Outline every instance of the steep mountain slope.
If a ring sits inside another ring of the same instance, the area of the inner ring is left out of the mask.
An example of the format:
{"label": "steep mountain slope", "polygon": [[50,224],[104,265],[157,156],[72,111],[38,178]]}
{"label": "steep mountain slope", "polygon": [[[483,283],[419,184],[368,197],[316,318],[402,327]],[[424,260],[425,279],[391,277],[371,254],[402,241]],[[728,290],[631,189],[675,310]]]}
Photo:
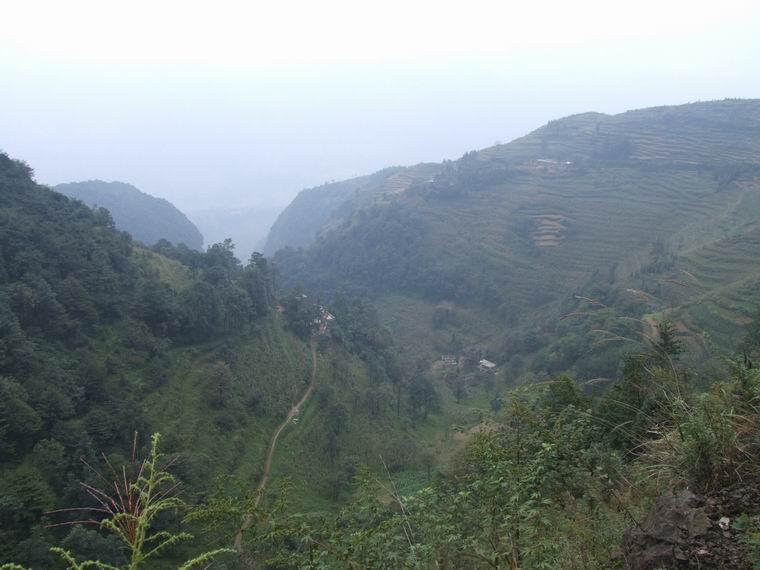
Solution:
{"label": "steep mountain slope", "polygon": [[[134,442],[143,457],[150,432],[162,432],[165,452],[182,457],[176,469],[186,498],[213,492],[217,477],[234,477],[241,487],[253,490],[259,480],[272,433],[304,391],[312,370],[310,343],[319,304],[299,294],[275,299],[271,266],[259,255],[244,266],[232,256],[232,243],[216,244],[203,253],[161,242],[152,250],[134,243],[127,234],[115,230],[110,216],[33,182],[29,167],[0,154],[0,564],[11,561],[37,568],[62,568],[49,548],[60,544],[77,553],[117,565],[124,556],[118,546],[87,527],[65,524],[94,513],[52,510],[95,506],[79,483],[101,486],[113,466],[129,465]],[[299,423],[284,428],[272,468],[273,480],[288,475],[295,484],[291,500],[325,508],[349,489],[358,462],[377,466],[380,454],[399,469],[415,465],[415,445],[405,420],[396,416],[390,398],[393,375],[389,340],[361,302],[336,306],[335,337],[325,333],[319,339],[314,393],[305,405]],[[155,568],[177,568],[177,551],[168,551]]]}
{"label": "steep mountain slope", "polygon": [[313,242],[319,232],[330,226],[331,221],[338,222],[346,216],[345,205],[360,203],[386,193],[401,193],[408,189],[411,185],[424,179],[429,179],[438,169],[436,165],[420,164],[413,168],[391,167],[370,175],[339,182],[328,183],[318,187],[302,191],[278,217],[268,234],[264,252],[269,255],[286,246],[295,247],[305,246]]}
{"label": "steep mountain slope", "polygon": [[[501,339],[484,347],[502,362],[514,355],[515,336],[536,335],[543,339],[532,348],[548,347],[569,324],[559,324],[559,318],[586,303],[575,296],[593,296],[598,303],[590,308],[612,305],[619,314],[639,317],[684,305],[682,310],[697,317],[697,301],[709,291],[718,297],[743,296],[742,314],[731,317],[735,335],[755,300],[743,297],[760,279],[752,235],[760,212],[760,100],[728,100],[632,111],[613,116],[590,113],[559,119],[513,142],[464,155],[461,159],[440,165],[436,174],[427,177],[413,167],[406,172],[418,174],[416,181],[399,193],[386,182],[347,199],[303,250],[282,249],[275,259],[289,279],[327,293],[349,290],[371,293],[382,305],[388,322],[401,319],[410,308],[397,300],[399,294],[419,308],[438,306],[472,315],[485,313],[497,322],[490,330]],[[425,335],[427,349],[443,350],[442,340],[452,333],[467,334],[463,327],[445,325],[440,335],[429,321],[413,327],[409,342]],[[703,288],[672,293],[674,274],[699,271],[700,262],[706,274],[699,278]],[[563,360],[564,364],[545,362],[538,369],[570,368],[587,349],[587,345]],[[308,191],[311,200],[318,201],[319,189]],[[461,338],[475,343],[478,335],[470,334]],[[721,301],[724,311],[732,312],[731,303]],[[705,317],[697,325],[709,329]],[[705,256],[717,261],[706,266]]]}
{"label": "steep mountain slope", "polygon": [[142,192],[133,186],[122,182],[107,182],[99,180],[91,180],[55,185],[55,190],[69,197],[77,199],[92,207],[103,207],[110,211],[117,229],[129,232],[135,239],[151,246],[161,239],[165,239],[175,244],[183,243],[193,249],[200,250],[203,246],[203,237],[200,232],[187,217],[168,201]]}

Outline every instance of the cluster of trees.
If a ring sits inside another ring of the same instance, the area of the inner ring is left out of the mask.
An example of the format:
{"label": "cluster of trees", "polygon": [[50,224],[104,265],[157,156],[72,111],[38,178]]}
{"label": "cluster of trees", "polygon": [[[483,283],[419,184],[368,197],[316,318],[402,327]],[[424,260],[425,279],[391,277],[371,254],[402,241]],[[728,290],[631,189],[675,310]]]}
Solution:
{"label": "cluster of trees", "polygon": [[34,183],[30,167],[0,153],[0,483],[0,559],[10,559],[20,553],[41,553],[42,559],[26,558],[40,567],[49,567],[46,548],[39,546],[54,540],[44,525],[49,509],[81,503],[81,482],[92,478],[78,458],[94,463],[101,452],[125,457],[131,446],[131,433],[150,431],[140,402],[165,379],[169,347],[173,344],[204,341],[246,332],[268,313],[273,304],[274,274],[268,261],[256,253],[244,267],[235,259],[231,242],[219,243],[203,253],[161,242],[155,249],[188,264],[192,279],[182,291],[168,286],[144,257],[136,256],[130,235],[117,231],[107,210],[95,210]]}
{"label": "cluster of trees", "polygon": [[507,161],[493,160],[482,160],[477,151],[471,151],[466,153],[459,159],[455,161],[444,161],[440,172],[426,185],[421,185],[413,189],[412,193],[424,197],[438,200],[443,199],[456,199],[464,197],[469,193],[486,189],[496,184],[504,183],[514,176],[514,172]]}
{"label": "cluster of trees", "polygon": [[195,277],[189,287],[177,293],[166,285],[156,284],[151,290],[144,292],[143,303],[138,309],[138,314],[149,320],[152,330],[169,331],[180,339],[197,342],[244,332],[254,323],[268,313],[274,302],[274,270],[265,257],[255,252],[244,267],[234,255],[234,244],[228,239],[223,242],[213,245],[204,253],[197,252],[182,246],[176,247],[163,241],[155,246],[155,251],[169,258],[178,260],[191,269]]}
{"label": "cluster of trees", "polygon": [[308,339],[313,334],[317,331],[318,325],[322,316],[322,308],[317,297],[311,297],[303,292],[300,288],[298,288],[283,299],[282,305],[289,328],[298,336],[304,339]]}
{"label": "cluster of trees", "polygon": [[[359,295],[368,291],[388,288],[395,282],[405,284],[418,272],[412,268],[421,261],[418,257],[425,234],[424,223],[409,211],[399,207],[388,208],[377,206],[369,210],[360,210],[357,214],[357,223],[347,231],[348,235],[339,237],[335,231],[320,238],[311,247],[309,256],[302,250],[286,248],[277,252],[274,259],[278,267],[282,267],[286,276],[285,285],[305,284],[311,290],[327,290]],[[354,276],[349,282],[335,272],[336,263],[340,265]]]}
{"label": "cluster of trees", "polygon": [[597,136],[594,142],[594,148],[592,156],[597,159],[610,160],[626,160],[631,156],[634,146],[632,141],[628,136],[622,135],[614,135],[606,133]]}
{"label": "cluster of trees", "polygon": [[355,221],[347,227],[328,232],[306,250],[289,248],[282,249],[275,254],[274,261],[283,272],[283,285],[292,287],[300,283],[316,291],[362,296],[391,291],[408,291],[432,300],[449,300],[498,306],[508,300],[508,275],[491,273],[486,270],[488,261],[476,256],[461,258],[454,255],[444,255],[433,239],[429,219],[424,213],[400,203],[395,202],[388,205],[376,205],[357,211]]}
{"label": "cluster of trees", "polygon": [[440,396],[429,374],[428,363],[414,355],[401,351],[389,330],[381,324],[379,316],[375,308],[364,299],[339,295],[332,304],[338,325],[333,328],[333,336],[351,351],[365,361],[371,382],[378,386],[386,385],[392,388],[396,417],[400,416],[403,407],[414,424],[427,418],[429,413],[438,411],[440,407]]}

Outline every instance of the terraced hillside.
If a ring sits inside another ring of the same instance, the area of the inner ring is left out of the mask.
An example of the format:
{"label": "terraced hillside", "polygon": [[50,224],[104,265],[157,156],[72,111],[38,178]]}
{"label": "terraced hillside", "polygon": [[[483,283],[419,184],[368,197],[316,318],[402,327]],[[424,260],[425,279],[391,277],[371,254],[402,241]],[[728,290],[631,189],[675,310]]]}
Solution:
{"label": "terraced hillside", "polygon": [[[690,335],[697,334],[701,331],[708,331],[715,342],[722,346],[737,345],[741,342],[745,327],[754,320],[760,300],[760,229],[750,222],[745,225],[738,225],[735,232],[728,237],[685,251],[674,258],[670,274],[649,288],[653,290],[660,288],[660,295],[672,308],[671,313],[677,320],[681,320]],[[760,196],[760,184],[755,193]]]}
{"label": "terraced hillside", "polygon": [[[513,142],[470,153],[455,161],[403,170],[404,177],[414,181],[395,194],[392,183],[399,173],[383,178],[380,188],[357,189],[315,234],[302,250],[281,250],[276,260],[293,279],[322,292],[367,291],[380,300],[399,295],[433,307],[442,301],[471,312],[483,311],[499,317],[503,334],[545,333],[544,346],[550,346],[558,317],[582,305],[576,297],[594,294],[622,314],[637,316],[680,310],[688,329],[719,331],[718,341],[737,337],[753,312],[759,264],[753,247],[760,210],[760,100],[729,100],[632,111],[613,116],[590,112],[557,120]],[[398,320],[394,303],[382,303],[389,321]],[[428,322],[413,333],[432,335]],[[639,291],[648,300],[632,299],[628,289]],[[307,192],[315,202],[321,193],[316,189]],[[506,350],[495,357],[507,360],[512,355]]]}

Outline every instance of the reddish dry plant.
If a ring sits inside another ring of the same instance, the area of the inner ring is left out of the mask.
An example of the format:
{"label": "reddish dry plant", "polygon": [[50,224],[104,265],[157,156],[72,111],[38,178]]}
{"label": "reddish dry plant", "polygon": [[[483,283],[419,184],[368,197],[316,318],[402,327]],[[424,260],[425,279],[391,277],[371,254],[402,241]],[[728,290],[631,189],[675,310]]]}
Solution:
{"label": "reddish dry plant", "polygon": [[[159,468],[162,457],[158,450],[161,435],[156,433],[152,435],[150,456],[138,462],[136,458],[137,444],[137,433],[135,433],[131,463],[134,468],[129,470],[124,465],[119,473],[104,455],[104,461],[110,471],[110,481],[83,459],[84,464],[105,483],[103,490],[85,483],[80,483],[87,493],[94,499],[98,506],[63,509],[55,512],[68,512],[83,511],[96,514],[103,518],[67,522],[52,526],[75,524],[95,524],[119,537],[130,549],[130,561],[126,568],[137,570],[145,561],[158,555],[166,549],[182,541],[190,540],[194,537],[186,532],[173,533],[153,528],[153,521],[164,511],[176,511],[185,507],[184,502],[173,493],[179,485],[172,474],[167,471],[176,461],[176,457]],[[103,570],[119,570],[114,566],[91,560],[79,563],[71,552],[57,547],[52,549],[75,569],[96,568]],[[179,568],[186,570],[203,564],[207,565],[219,554],[234,552],[226,548],[219,548],[202,554],[182,564]]]}
{"label": "reddish dry plant", "polygon": [[[140,482],[144,480],[147,459],[137,460],[137,447],[138,433],[135,432],[129,466],[133,467],[128,476],[127,465],[123,465],[120,471],[114,467],[105,455],[101,454],[110,474],[110,480],[83,458],[79,458],[83,464],[103,482],[103,488],[98,488],[80,481],[81,487],[94,499],[98,506],[88,507],[76,507],[54,510],[46,514],[70,512],[87,512],[96,515],[90,519],[69,521],[48,525],[48,528],[71,525],[83,524],[102,525],[103,521],[110,520],[118,529],[130,546],[134,546],[137,539],[138,521],[144,513],[145,506]],[[176,490],[178,483],[174,484],[151,497],[156,501],[167,497]],[[176,463],[178,457],[174,457],[162,468],[166,470]],[[100,518],[94,517],[101,514]]]}

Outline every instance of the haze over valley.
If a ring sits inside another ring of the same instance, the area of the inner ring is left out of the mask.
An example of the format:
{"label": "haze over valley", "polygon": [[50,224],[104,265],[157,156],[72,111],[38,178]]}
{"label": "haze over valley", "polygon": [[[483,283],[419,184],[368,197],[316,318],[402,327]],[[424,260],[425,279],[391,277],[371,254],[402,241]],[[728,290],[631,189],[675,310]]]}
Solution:
{"label": "haze over valley", "polygon": [[750,2],[547,3],[535,6],[491,2],[287,3],[110,3],[12,2],[3,9],[7,25],[0,40],[0,473],[0,570],[85,569],[560,569],[759,568],[760,558],[760,71],[759,8]]}

